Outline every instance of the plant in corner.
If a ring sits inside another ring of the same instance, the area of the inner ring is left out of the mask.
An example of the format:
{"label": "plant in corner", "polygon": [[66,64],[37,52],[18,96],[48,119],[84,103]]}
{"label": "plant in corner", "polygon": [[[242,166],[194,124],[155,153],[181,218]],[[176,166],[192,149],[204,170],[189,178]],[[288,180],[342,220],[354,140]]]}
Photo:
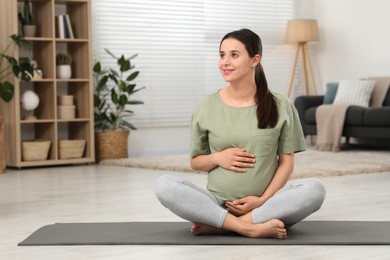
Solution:
{"label": "plant in corner", "polygon": [[[15,46],[23,47],[27,49],[31,49],[31,43],[26,40],[22,37],[15,34],[10,36],[10,40],[6,47],[0,54],[0,98],[5,102],[10,102],[14,95],[14,91],[13,76],[17,77],[21,80],[26,82],[30,81],[33,74],[34,69],[30,61],[27,57],[17,59],[13,55],[13,51]],[[2,173],[6,171],[6,162],[2,151],[0,154],[0,172]],[[0,135],[3,135],[3,122],[0,114]],[[7,140],[2,136],[0,136],[0,140]],[[0,151],[1,151],[3,147],[0,147]],[[3,112],[1,110],[1,115]]]}
{"label": "plant in corner", "polygon": [[[108,50],[104,49],[112,58],[116,60],[117,67],[113,68],[103,69],[100,61],[96,62],[93,68],[95,85],[94,104],[94,114],[97,146],[96,144],[98,161],[109,158],[122,158],[128,156],[127,147],[127,140],[130,129],[136,130],[136,127],[127,120],[135,113],[129,109],[130,105],[144,104],[142,101],[130,99],[133,95],[146,87],[138,88],[133,81],[137,78],[140,72],[135,70],[131,60],[135,58],[137,54],[127,57],[122,54],[119,58]],[[120,136],[124,139],[120,140],[118,136]],[[116,134],[116,138],[111,136]]]}
{"label": "plant in corner", "polygon": [[57,77],[58,78],[63,79],[67,79],[71,78],[72,73],[71,69],[72,57],[67,53],[58,53],[56,56]]}
{"label": "plant in corner", "polygon": [[[12,73],[16,77],[17,77],[21,80],[26,82],[30,81],[34,71],[34,69],[29,58],[25,57],[17,59],[11,54],[8,54],[15,45],[28,49],[32,48],[31,47],[31,43],[24,39],[22,36],[14,34],[10,36],[10,41],[4,50],[0,54],[0,98],[7,102],[11,100],[14,94],[14,84],[7,80]],[[8,64],[4,64],[5,60]]]}
{"label": "plant in corner", "polygon": [[31,7],[30,2],[29,0],[25,0],[24,3],[23,15],[20,11],[18,14],[18,18],[22,26],[23,34],[26,37],[34,37],[35,35],[36,28],[35,24],[35,20],[33,15],[31,11]]}

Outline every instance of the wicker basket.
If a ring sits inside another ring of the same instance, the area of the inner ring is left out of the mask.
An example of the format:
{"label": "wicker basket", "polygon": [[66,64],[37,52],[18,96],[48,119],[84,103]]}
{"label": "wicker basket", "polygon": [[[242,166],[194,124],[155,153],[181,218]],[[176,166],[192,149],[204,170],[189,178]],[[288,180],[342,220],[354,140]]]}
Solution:
{"label": "wicker basket", "polygon": [[23,141],[22,144],[22,160],[25,161],[33,161],[46,160],[48,156],[48,153],[50,148],[51,142],[46,140],[34,140],[30,141]]}
{"label": "wicker basket", "polygon": [[80,158],[82,157],[84,152],[86,141],[87,140],[81,139],[79,140],[59,140],[59,158],[61,159]]}
{"label": "wicker basket", "polygon": [[105,159],[109,159],[128,158],[128,139],[129,131],[122,130],[120,131],[98,132],[95,133],[96,143],[95,141],[96,147],[96,154],[98,162]]}

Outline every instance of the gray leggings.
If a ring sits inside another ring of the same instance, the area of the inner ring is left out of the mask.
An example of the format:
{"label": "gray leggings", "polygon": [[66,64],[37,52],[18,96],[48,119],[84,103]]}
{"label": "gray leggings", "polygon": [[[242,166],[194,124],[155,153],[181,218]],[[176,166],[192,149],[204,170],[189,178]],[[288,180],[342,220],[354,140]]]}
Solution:
{"label": "gray leggings", "polygon": [[[222,227],[225,218],[228,212],[216,199],[208,190],[200,188],[192,183],[170,175],[162,175],[158,180],[155,188],[155,192],[158,199],[163,205],[175,214],[182,218],[192,222],[207,224],[218,228]],[[279,219],[288,227],[302,220],[320,208],[324,200],[326,191],[324,185],[317,179],[310,178],[290,181],[272,197],[261,206],[252,211],[252,223],[263,223],[273,219]]]}

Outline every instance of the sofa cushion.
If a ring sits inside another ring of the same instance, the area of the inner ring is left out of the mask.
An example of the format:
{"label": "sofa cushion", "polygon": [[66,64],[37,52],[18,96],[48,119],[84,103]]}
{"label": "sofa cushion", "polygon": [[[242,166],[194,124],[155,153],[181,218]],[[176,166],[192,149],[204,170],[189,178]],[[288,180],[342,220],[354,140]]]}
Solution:
{"label": "sofa cushion", "polygon": [[327,83],[326,86],[326,91],[324,97],[324,104],[331,104],[333,103],[336,96],[337,91],[339,82],[338,84],[337,82],[335,83]]}
{"label": "sofa cushion", "polygon": [[383,106],[390,106],[390,87],[389,89],[383,103]]}
{"label": "sofa cushion", "polygon": [[390,107],[381,107],[379,108],[369,108],[365,111],[363,120],[365,126],[374,126],[385,127],[390,126]]}
{"label": "sofa cushion", "polygon": [[[366,108],[358,106],[350,106],[347,111],[345,121],[345,125],[352,126],[363,126],[364,122],[364,116],[366,109]],[[316,124],[316,111],[317,107],[313,107],[305,111],[305,121],[307,124],[314,125]]]}
{"label": "sofa cushion", "polygon": [[348,104],[352,105],[368,107],[372,92],[375,84],[375,80],[341,80],[339,84],[335,99],[333,103],[336,104]]}
{"label": "sofa cushion", "polygon": [[364,122],[364,116],[366,109],[366,108],[358,106],[350,106],[347,111],[345,121],[345,125],[350,126],[363,126]]}

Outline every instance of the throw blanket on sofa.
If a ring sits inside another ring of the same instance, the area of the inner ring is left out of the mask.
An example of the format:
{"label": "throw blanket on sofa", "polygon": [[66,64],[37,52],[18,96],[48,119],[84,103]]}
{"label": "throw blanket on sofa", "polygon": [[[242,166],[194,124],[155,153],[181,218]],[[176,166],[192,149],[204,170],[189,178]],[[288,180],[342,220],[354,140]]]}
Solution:
{"label": "throw blanket on sofa", "polygon": [[367,79],[376,81],[371,97],[370,104],[370,106],[375,107],[382,107],[385,98],[387,93],[390,86],[390,77],[371,77]]}
{"label": "throw blanket on sofa", "polygon": [[[317,149],[321,151],[329,151],[338,152],[340,149],[340,142],[345,120],[346,113],[350,105],[346,104],[333,104],[331,105],[321,105],[317,107],[316,114],[317,136]],[[390,85],[390,77],[371,77],[367,78],[376,81],[372,94],[370,102],[370,106],[375,107],[381,107]]]}
{"label": "throw blanket on sofa", "polygon": [[340,149],[340,141],[344,125],[345,117],[347,110],[350,105],[346,104],[336,104],[332,105],[321,105],[317,108],[316,112],[317,134],[317,149],[321,151],[329,151],[338,152]]}

